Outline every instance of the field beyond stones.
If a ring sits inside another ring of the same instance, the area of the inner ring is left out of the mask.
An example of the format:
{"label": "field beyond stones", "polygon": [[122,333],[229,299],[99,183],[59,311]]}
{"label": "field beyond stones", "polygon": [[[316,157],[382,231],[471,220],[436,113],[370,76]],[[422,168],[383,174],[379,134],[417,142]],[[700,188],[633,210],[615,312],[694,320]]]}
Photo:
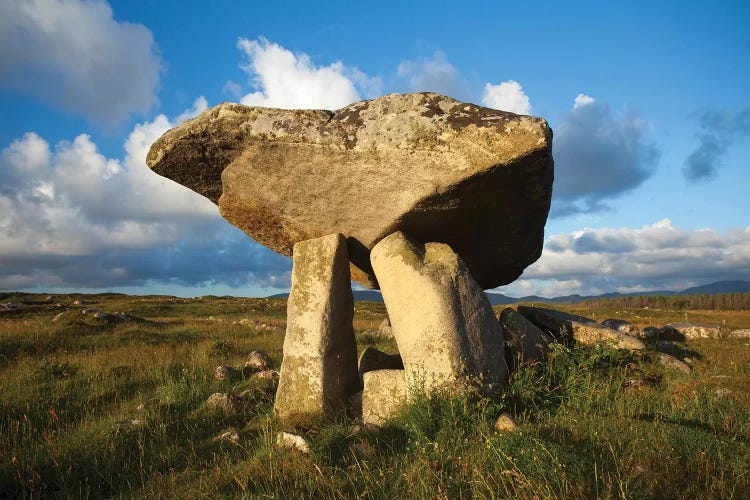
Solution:
{"label": "field beyond stones", "polygon": [[[692,373],[673,372],[657,363],[653,345],[644,356],[601,346],[556,347],[546,365],[523,366],[514,373],[504,397],[421,398],[382,430],[359,429],[348,422],[295,430],[310,441],[310,454],[275,446],[276,432],[288,429],[272,417],[275,383],[240,370],[251,350],[265,350],[278,370],[285,325],[286,299],[135,297],[123,295],[3,295],[0,301],[24,304],[0,316],[0,498],[105,497],[404,498],[750,498],[750,339],[704,339],[678,343],[668,352],[691,363]],[[683,321],[718,324],[726,331],[750,327],[749,311],[677,311],[646,309],[600,309],[554,306],[601,321],[609,317],[629,320],[641,327]],[[355,330],[360,351],[370,345],[387,352],[396,352],[395,342],[372,335],[385,316],[383,303],[355,302]],[[212,393],[245,392],[243,409],[229,414],[208,409],[206,402]],[[121,312],[143,320],[115,322],[80,314],[90,306],[110,313]],[[516,431],[495,431],[495,420],[506,412],[519,424]],[[215,381],[212,373],[217,365],[235,366],[239,372],[230,380]],[[231,429],[238,431],[239,442],[214,438]]]}

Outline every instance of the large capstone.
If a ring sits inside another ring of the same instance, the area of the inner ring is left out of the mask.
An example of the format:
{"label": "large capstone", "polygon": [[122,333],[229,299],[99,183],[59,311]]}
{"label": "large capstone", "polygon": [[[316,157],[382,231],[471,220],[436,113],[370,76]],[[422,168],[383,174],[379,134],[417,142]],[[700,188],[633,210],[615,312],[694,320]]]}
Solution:
{"label": "large capstone", "polygon": [[280,417],[313,422],[328,421],[344,414],[349,396],[359,390],[356,344],[352,326],[353,307],[346,240],[341,234],[335,234],[298,243],[294,246],[292,282],[287,308],[287,325],[279,383],[274,409]]}
{"label": "large capstone", "polygon": [[371,255],[372,265],[379,281],[405,371],[408,387],[429,392],[439,388],[463,390],[472,386],[480,386],[484,389],[500,388],[506,379],[507,369],[504,358],[503,333],[486,296],[458,255],[448,245],[441,243],[422,244],[399,231],[381,240],[373,249]]}
{"label": "large capstone", "polygon": [[403,231],[420,241],[448,243],[460,256],[481,287],[487,289],[512,282],[541,255],[545,222],[549,211],[553,178],[552,133],[544,119],[508,113],[462,102],[434,93],[392,94],[377,99],[355,103],[336,111],[274,109],[223,103],[165,133],[151,148],[146,163],[156,172],[190,188],[218,204],[223,217],[265,246],[284,255],[291,255],[296,242],[341,232],[349,241],[353,280],[377,288],[368,253],[379,240],[396,231]]}

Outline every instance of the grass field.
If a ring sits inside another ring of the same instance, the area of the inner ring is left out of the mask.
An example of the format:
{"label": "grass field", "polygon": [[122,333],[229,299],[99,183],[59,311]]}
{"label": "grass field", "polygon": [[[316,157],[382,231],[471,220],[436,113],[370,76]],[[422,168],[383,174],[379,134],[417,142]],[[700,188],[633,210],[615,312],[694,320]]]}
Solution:
{"label": "grass field", "polygon": [[[229,381],[214,381],[212,371],[219,364],[241,367],[250,350],[265,350],[279,367],[286,315],[284,299],[131,297],[111,294],[91,296],[5,296],[0,302],[26,302],[28,306],[0,317],[0,498],[102,497],[401,498],[750,498],[750,344],[748,340],[698,340],[679,345],[674,354],[693,360],[690,375],[669,371],[654,361],[656,356],[613,351],[603,346],[556,348],[547,364],[521,367],[513,376],[506,395],[496,398],[421,398],[388,426],[379,430],[359,430],[344,422],[305,430],[313,451],[308,455],[274,446],[276,432],[285,428],[272,417],[273,383],[241,376]],[[592,310],[570,306],[562,309],[597,318],[620,317],[642,326],[684,321],[686,312],[647,310]],[[355,320],[360,350],[369,345],[395,353],[394,342],[361,333],[376,328],[386,315],[382,303],[357,302]],[[750,327],[750,311],[687,311],[687,321],[720,324],[727,330]],[[244,412],[229,416],[210,411],[204,403],[213,392],[241,392],[252,388]],[[78,314],[84,306],[144,317],[145,321],[112,324]],[[510,413],[520,427],[515,432],[496,432],[494,422],[501,413]],[[231,427],[242,435],[239,444],[211,439]],[[56,303],[69,305],[79,297],[89,303],[66,312],[50,307]]]}

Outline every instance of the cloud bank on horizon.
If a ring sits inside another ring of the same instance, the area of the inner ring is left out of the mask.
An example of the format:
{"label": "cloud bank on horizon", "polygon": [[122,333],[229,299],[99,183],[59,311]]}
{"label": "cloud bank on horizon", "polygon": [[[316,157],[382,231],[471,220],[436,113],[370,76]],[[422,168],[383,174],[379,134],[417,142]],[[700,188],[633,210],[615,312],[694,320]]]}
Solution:
{"label": "cloud bank on horizon", "polygon": [[[224,222],[213,203],[149,171],[144,162],[150,143],[171,127],[207,109],[209,102],[199,95],[191,107],[171,119],[163,114],[134,125],[122,144],[122,157],[108,158],[99,149],[89,133],[71,133],[71,139],[54,144],[30,129],[2,149],[0,163],[4,181],[0,186],[0,289],[155,288],[168,285],[192,290],[219,286],[248,291],[288,288],[292,261],[252,242],[243,233]],[[9,2],[0,7],[0,62],[7,70],[0,77],[0,87],[21,92],[107,128],[155,108],[163,63],[151,31],[143,25],[116,21],[107,2],[39,1],[27,3]],[[750,279],[750,225],[721,233],[711,229],[688,230],[674,227],[669,219],[654,217],[658,221],[639,229],[602,227],[560,231],[548,237],[542,257],[516,283],[500,289],[504,293],[553,295],[680,288],[721,279]],[[520,81],[509,78],[497,83],[486,82],[475,92],[443,51],[436,51],[429,57],[395,61],[392,75],[370,75],[339,60],[323,65],[304,52],[294,52],[267,38],[237,39],[238,64],[248,81],[224,80],[223,91],[244,104],[273,107],[336,109],[355,101],[376,96],[392,87],[413,91],[436,91],[518,114],[530,114],[537,108]],[[551,222],[613,211],[613,203],[643,186],[657,171],[662,152],[650,133],[649,123],[633,108],[612,109],[608,103],[582,92],[570,98],[568,108],[554,124],[555,179]],[[715,177],[730,144],[750,131],[748,109],[735,113],[702,113],[697,147],[687,158],[682,173],[692,183]]]}

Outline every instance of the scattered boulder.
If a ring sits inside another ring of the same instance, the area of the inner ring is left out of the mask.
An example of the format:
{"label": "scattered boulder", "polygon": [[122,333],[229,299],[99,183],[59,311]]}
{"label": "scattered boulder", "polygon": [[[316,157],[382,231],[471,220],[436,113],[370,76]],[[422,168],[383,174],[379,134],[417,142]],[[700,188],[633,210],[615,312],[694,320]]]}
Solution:
{"label": "scattered boulder", "polygon": [[237,376],[237,370],[229,366],[221,365],[216,367],[213,373],[213,377],[215,380],[222,381],[230,380]]}
{"label": "scattered boulder", "polygon": [[356,343],[353,331],[353,306],[346,239],[340,234],[332,234],[327,236],[297,243],[294,249],[292,284],[287,307],[287,330],[283,346],[283,358],[274,409],[281,418],[291,417],[319,421],[331,420],[345,413],[349,396],[359,390]]}
{"label": "scattered boulder", "polygon": [[249,368],[255,370],[268,370],[271,366],[271,360],[268,354],[264,351],[260,351],[254,350],[249,353],[245,363],[245,368]]}
{"label": "scattered boulder", "polygon": [[728,336],[728,338],[735,339],[750,339],[750,329],[739,329],[731,332]]}
{"label": "scattered boulder", "polygon": [[2,304],[2,307],[7,310],[16,310],[20,309],[22,305],[20,303],[8,302],[9,303]]}
{"label": "scattered boulder", "polygon": [[92,314],[99,313],[103,312],[99,309],[97,308],[86,308],[81,311],[82,314]]}
{"label": "scattered boulder", "polygon": [[243,407],[243,399],[236,395],[227,393],[215,393],[208,397],[206,405],[211,410],[221,412],[227,415],[234,415],[241,412]]}
{"label": "scattered boulder", "polygon": [[505,413],[499,416],[495,423],[494,427],[496,431],[503,432],[510,432],[515,431],[518,427],[514,420],[509,414]]}
{"label": "scattered boulder", "polygon": [[88,302],[82,299],[78,299],[73,302],[73,305],[78,306],[80,306],[88,304]]}
{"label": "scattered boulder", "polygon": [[407,401],[407,391],[405,374],[404,370],[377,370],[364,373],[364,387],[361,398],[362,425],[376,427],[381,426],[388,420],[398,414],[403,408]]}
{"label": "scattered boulder", "polygon": [[613,343],[615,347],[623,349],[640,350],[645,349],[643,342],[637,339],[603,326],[592,319],[557,310],[527,306],[518,306],[518,312],[540,328],[549,333],[555,338],[568,342],[572,339],[581,344],[588,345],[603,341],[608,341]]}
{"label": "scattered boulder", "polygon": [[408,385],[417,384],[428,393],[440,387],[461,391],[477,385],[487,390],[498,389],[506,382],[507,370],[503,356],[503,333],[485,293],[473,278],[461,259],[448,245],[441,243],[422,244],[398,231],[381,240],[371,251],[372,265],[379,282],[405,369]]}
{"label": "scattered boulder", "polygon": [[280,376],[280,372],[275,370],[263,370],[257,372],[252,375],[251,380],[279,380]]}
{"label": "scattered boulder", "polygon": [[652,326],[648,326],[643,328],[638,336],[643,339],[648,340],[656,339],[659,334],[659,329]]}
{"label": "scattered boulder", "polygon": [[392,338],[393,336],[392,326],[389,318],[385,318],[381,323],[378,328],[379,336],[383,338]]}
{"label": "scattered boulder", "polygon": [[360,378],[367,372],[377,370],[404,370],[402,358],[399,354],[389,354],[372,347],[367,347],[361,354],[359,358],[358,363]]}
{"label": "scattered boulder", "polygon": [[308,442],[301,436],[285,432],[278,432],[276,439],[276,443],[279,447],[298,451],[305,454],[309,454],[311,450]]}
{"label": "scattered boulder", "polygon": [[434,93],[392,94],[372,100],[354,103],[336,111],[275,109],[223,103],[174,128],[155,141],[147,156],[147,165],[157,173],[190,188],[218,204],[223,217],[263,245],[284,255],[291,255],[294,243],[339,232],[349,239],[353,279],[370,287],[377,287],[368,252],[382,238],[396,231],[405,231],[420,241],[442,241],[455,249],[482,288],[491,288],[512,282],[540,256],[553,183],[552,133],[545,120],[465,103]]}
{"label": "scattered boulder", "polygon": [[241,437],[239,431],[235,429],[230,429],[212,438],[212,442],[230,442],[236,444],[240,442]]}
{"label": "scattered boulder", "polygon": [[677,348],[675,341],[669,340],[658,340],[655,344],[655,349],[658,351],[667,352],[671,352]]}
{"label": "scattered boulder", "polygon": [[717,339],[721,337],[721,328],[717,325],[708,325],[689,323],[671,323],[660,328],[660,338],[665,338],[670,337],[671,340],[681,340],[677,337],[682,336],[682,339],[699,339],[712,338]]}
{"label": "scattered boulder", "polygon": [[627,379],[623,381],[622,387],[625,391],[630,392],[641,391],[639,390],[647,388],[651,386],[648,382],[641,379]]}
{"label": "scattered boulder", "polygon": [[601,322],[601,325],[627,335],[635,337],[640,337],[640,330],[632,323],[628,321],[621,319],[610,318]]}
{"label": "scattered boulder", "polygon": [[661,352],[657,352],[657,359],[659,363],[667,368],[678,371],[688,374],[692,371],[690,367],[685,363],[678,359],[668,354]]}
{"label": "scattered boulder", "polygon": [[502,312],[499,319],[503,329],[506,346],[515,358],[519,359],[520,363],[533,362],[541,362],[545,360],[549,350],[549,345],[552,341],[552,338],[542,331],[531,322],[512,308],[505,308]]}
{"label": "scattered boulder", "polygon": [[714,394],[718,397],[724,397],[732,395],[734,392],[730,389],[722,387],[715,389]]}

